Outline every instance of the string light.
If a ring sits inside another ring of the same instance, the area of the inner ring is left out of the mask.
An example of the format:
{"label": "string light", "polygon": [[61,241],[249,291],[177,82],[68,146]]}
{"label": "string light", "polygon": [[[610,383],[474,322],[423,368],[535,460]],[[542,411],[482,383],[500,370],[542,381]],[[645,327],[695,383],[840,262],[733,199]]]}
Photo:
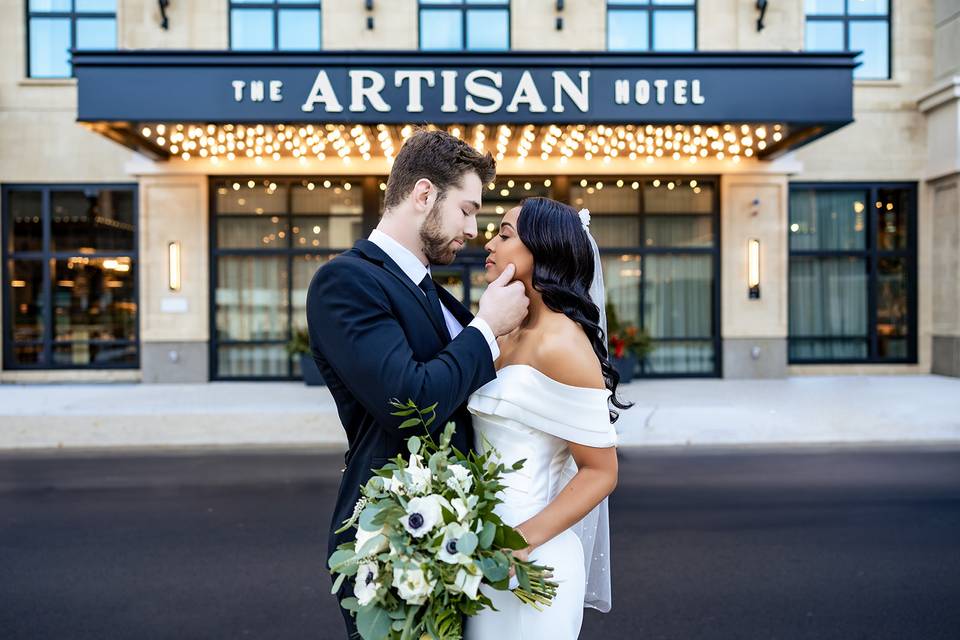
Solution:
{"label": "string light", "polygon": [[[572,125],[451,125],[444,128],[429,124],[428,129],[443,129],[484,152],[490,151],[498,161],[508,158],[520,162],[535,154],[544,161],[558,161],[561,165],[577,157],[587,160],[599,159],[605,164],[617,159],[652,162],[656,159],[694,162],[708,158],[735,162],[756,157],[787,138],[786,126],[777,123],[729,124],[718,125],[684,124],[648,125],[630,124],[617,126],[576,124]],[[385,160],[391,165],[400,146],[417,130],[413,125],[316,124],[186,124],[142,123],[135,130],[149,143],[186,162],[251,159],[258,163],[294,158],[303,164],[309,159],[324,160],[329,157],[338,158],[345,164],[355,161]]]}

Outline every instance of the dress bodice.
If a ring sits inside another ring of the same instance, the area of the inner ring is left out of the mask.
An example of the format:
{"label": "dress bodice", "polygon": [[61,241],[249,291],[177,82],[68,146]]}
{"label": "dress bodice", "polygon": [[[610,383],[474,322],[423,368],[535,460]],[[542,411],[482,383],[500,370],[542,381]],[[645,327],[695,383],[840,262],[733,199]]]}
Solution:
{"label": "dress bodice", "polygon": [[470,396],[467,406],[473,417],[476,450],[484,452],[489,445],[497,449],[506,467],[521,459],[527,460],[519,471],[505,474],[503,501],[497,510],[506,523],[515,525],[539,512],[556,496],[576,470],[568,444],[572,442],[594,447],[608,447],[617,444],[617,434],[610,421],[608,406],[609,390],[572,386],[557,381],[529,365],[515,364],[501,368],[494,379]]}

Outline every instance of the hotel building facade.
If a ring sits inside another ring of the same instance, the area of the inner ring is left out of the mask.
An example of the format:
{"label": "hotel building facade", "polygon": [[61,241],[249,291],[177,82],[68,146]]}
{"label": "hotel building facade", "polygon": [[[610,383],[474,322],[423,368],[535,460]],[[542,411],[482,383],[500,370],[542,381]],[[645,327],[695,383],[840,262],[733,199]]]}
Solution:
{"label": "hotel building facade", "polygon": [[545,195],[591,210],[593,232],[602,250],[607,294],[620,322],[646,329],[654,347],[637,376],[756,378],[827,374],[935,373],[960,376],[960,0],[786,0],[759,4],[749,0],[223,0],[148,2],[125,0],[0,0],[0,214],[3,233],[1,382],[279,380],[300,378],[299,362],[284,351],[291,334],[305,323],[305,293],[314,271],[376,226],[391,160],[415,126],[440,127],[497,156],[499,176],[486,189],[477,237],[451,266],[434,269],[440,282],[474,308],[484,287],[483,246],[504,211],[528,196]]}

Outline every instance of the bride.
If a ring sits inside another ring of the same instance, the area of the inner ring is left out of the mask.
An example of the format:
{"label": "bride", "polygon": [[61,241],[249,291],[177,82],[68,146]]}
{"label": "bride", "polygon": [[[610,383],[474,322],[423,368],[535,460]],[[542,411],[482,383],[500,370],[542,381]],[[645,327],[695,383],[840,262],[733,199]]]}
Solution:
{"label": "bride", "polygon": [[498,339],[497,377],[471,395],[467,406],[473,417],[476,450],[496,447],[508,469],[518,459],[527,460],[520,471],[507,474],[497,513],[507,523],[517,528],[529,545],[513,554],[551,567],[559,587],[553,603],[539,611],[508,592],[481,587],[498,611],[486,609],[466,621],[465,640],[528,640],[534,638],[574,639],[579,635],[585,605],[607,612],[611,604],[607,497],[617,484],[616,432],[612,425],[619,415],[607,405],[623,409],[632,406],[616,397],[619,376],[609,361],[606,346],[602,275],[598,249],[588,231],[589,213],[546,198],[530,198],[504,215],[499,232],[487,245],[486,280],[491,283],[510,262],[516,266],[515,279],[524,283],[530,301],[528,317],[515,331]]}

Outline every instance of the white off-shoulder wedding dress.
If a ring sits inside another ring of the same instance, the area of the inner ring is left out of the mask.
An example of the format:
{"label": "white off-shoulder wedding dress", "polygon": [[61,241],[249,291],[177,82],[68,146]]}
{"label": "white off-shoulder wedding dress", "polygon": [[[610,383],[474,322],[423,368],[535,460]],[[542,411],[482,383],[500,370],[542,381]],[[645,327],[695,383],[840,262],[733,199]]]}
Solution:
{"label": "white off-shoulder wedding dress", "polygon": [[[607,401],[610,394],[609,390],[571,386],[561,383],[529,365],[515,364],[501,368],[494,379],[470,396],[467,407],[473,415],[476,449],[483,452],[488,444],[497,449],[508,469],[518,459],[527,460],[520,471],[506,474],[502,500],[495,510],[505,523],[516,526],[543,510],[563,488],[577,470],[567,442],[607,448],[616,444],[618,435],[610,421]],[[540,611],[522,602],[510,592],[481,587],[481,592],[490,597],[498,611],[486,610],[466,620],[465,640],[533,640],[543,638],[554,640],[573,639],[579,637],[584,605],[609,611],[609,557],[609,544],[606,526],[599,529],[604,539],[593,539],[598,527],[593,523],[585,535],[583,530],[568,529],[532,551],[530,561],[552,567],[558,590],[552,605]],[[591,557],[600,560],[589,573],[585,568]],[[596,593],[605,589],[592,583],[605,581],[606,593]],[[604,501],[602,517],[606,525],[606,505]],[[587,576],[600,576],[601,580],[587,580]]]}

